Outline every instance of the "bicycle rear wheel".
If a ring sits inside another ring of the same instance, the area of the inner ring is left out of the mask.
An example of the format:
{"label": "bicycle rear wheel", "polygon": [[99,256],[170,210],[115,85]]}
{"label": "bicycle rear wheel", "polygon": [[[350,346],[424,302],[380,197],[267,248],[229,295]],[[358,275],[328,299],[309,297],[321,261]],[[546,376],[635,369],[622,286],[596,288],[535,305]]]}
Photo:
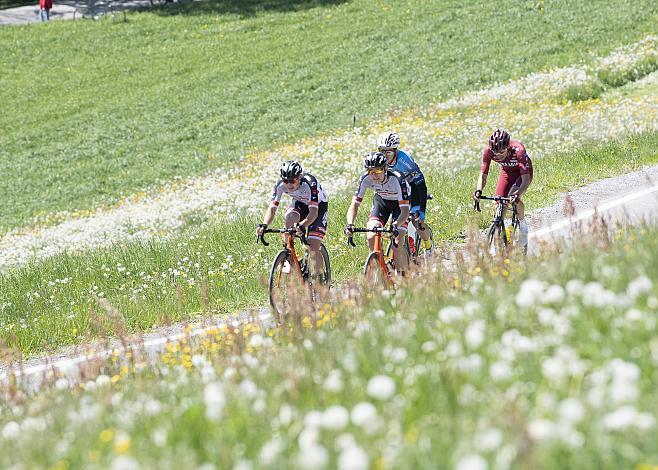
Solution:
{"label": "bicycle rear wheel", "polygon": [[322,283],[329,288],[331,280],[331,268],[329,256],[325,246],[322,243],[320,246],[320,250],[323,260],[323,276]]}
{"label": "bicycle rear wheel", "polygon": [[390,278],[388,273],[384,273],[380,264],[379,257],[382,254],[378,252],[371,252],[368,256],[364,265],[364,275],[367,285],[372,288],[389,288],[391,283]]}

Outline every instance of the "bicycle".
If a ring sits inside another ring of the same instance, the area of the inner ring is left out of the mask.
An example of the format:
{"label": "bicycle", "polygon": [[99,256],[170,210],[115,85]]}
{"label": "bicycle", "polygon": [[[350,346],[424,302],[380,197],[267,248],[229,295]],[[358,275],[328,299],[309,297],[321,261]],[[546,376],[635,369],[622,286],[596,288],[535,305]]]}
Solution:
{"label": "bicycle", "polygon": [[[487,244],[492,255],[496,254],[498,248],[505,250],[513,246],[516,231],[519,225],[517,214],[516,205],[512,203],[512,198],[497,195],[490,197],[479,195],[477,201],[475,201],[474,208],[479,212],[481,211],[480,207],[479,200],[491,200],[497,203],[495,213],[492,222],[487,231]],[[510,225],[505,226],[504,213],[507,204],[511,204],[512,217]]]}
{"label": "bicycle", "polygon": [[[374,244],[373,250],[366,259],[363,270],[364,276],[369,283],[374,286],[382,285],[387,289],[394,286],[393,275],[395,271],[395,252],[391,249],[396,246],[395,238],[398,234],[394,231],[392,227],[387,228],[381,227],[373,228],[353,228],[351,233],[375,233]],[[389,243],[385,252],[383,249],[382,238],[383,234],[389,234]],[[348,235],[347,244],[356,247],[356,245],[353,240],[353,235]]]}
{"label": "bicycle", "polygon": [[[313,286],[314,277],[310,269],[309,251],[304,249],[304,255],[300,262],[294,243],[295,238],[299,238],[304,246],[308,244],[304,234],[298,234],[296,228],[273,229],[266,228],[256,240],[266,246],[270,246],[264,236],[268,233],[277,233],[286,235],[282,249],[275,257],[270,270],[268,285],[269,289],[269,302],[276,316],[277,323],[281,324],[282,318],[288,311],[291,306],[298,288],[302,285],[307,286],[312,305],[317,299],[318,293]],[[331,281],[331,270],[329,256],[325,246],[321,242],[320,251],[323,261],[323,269],[318,279],[320,285],[328,287]]]}

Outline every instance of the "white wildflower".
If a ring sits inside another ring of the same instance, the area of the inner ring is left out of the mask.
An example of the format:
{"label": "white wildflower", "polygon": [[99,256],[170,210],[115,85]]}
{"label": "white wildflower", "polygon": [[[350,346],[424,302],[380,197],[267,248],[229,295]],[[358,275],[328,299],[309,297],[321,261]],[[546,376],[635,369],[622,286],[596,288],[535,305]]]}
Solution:
{"label": "white wildflower", "polygon": [[460,458],[455,467],[455,470],[487,470],[488,466],[487,462],[484,458],[479,455],[475,454],[471,454]]}
{"label": "white wildflower", "polygon": [[635,299],[639,296],[643,294],[651,291],[653,286],[652,281],[647,277],[643,275],[638,277],[629,283],[626,291],[629,297]]}
{"label": "white wildflower", "polygon": [[355,444],[342,450],[338,459],[338,468],[341,470],[367,470],[370,466],[370,460],[366,452],[362,448]]}
{"label": "white wildflower", "polygon": [[343,407],[339,405],[335,405],[330,407],[325,410],[322,416],[322,427],[326,429],[334,431],[338,431],[346,427],[349,422],[349,412]]}
{"label": "white wildflower", "polygon": [[459,320],[463,318],[464,312],[462,308],[455,306],[448,306],[441,309],[439,313],[439,317],[442,322],[448,324]]}
{"label": "white wildflower", "polygon": [[329,373],[323,384],[324,389],[330,392],[341,392],[343,389],[343,384],[342,373],[340,369],[332,369]]}
{"label": "white wildflower", "polygon": [[242,395],[249,399],[253,399],[257,397],[259,390],[255,383],[249,379],[245,379],[240,383],[239,388]]}
{"label": "white wildflower", "polygon": [[551,285],[546,290],[541,297],[542,303],[549,304],[556,304],[560,303],[564,300],[565,294],[564,290],[561,286],[557,285]]}
{"label": "white wildflower", "polygon": [[468,325],[465,332],[465,340],[467,345],[472,349],[476,349],[484,342],[484,338],[485,324],[483,320],[475,320]]}
{"label": "white wildflower", "polygon": [[534,420],[528,424],[527,429],[528,436],[535,441],[541,441],[550,439],[554,436],[555,432],[555,425],[552,421],[543,419]]}
{"label": "white wildflower", "polygon": [[263,445],[260,452],[259,457],[260,464],[266,466],[272,465],[276,460],[278,458],[284,447],[283,442],[280,437],[275,437]]}
{"label": "white wildflower", "polygon": [[578,399],[574,398],[568,398],[559,403],[558,413],[562,421],[573,424],[578,423],[583,419],[585,414],[585,410],[582,404]]}
{"label": "white wildflower", "polygon": [[494,450],[500,447],[503,441],[502,433],[499,429],[495,428],[490,428],[485,430],[484,430],[477,433],[474,442],[477,449],[482,452],[489,452]]}
{"label": "white wildflower", "polygon": [[214,382],[207,385],[204,390],[204,401],[206,408],[206,417],[212,421],[219,421],[226,403],[226,399],[222,383]]}
{"label": "white wildflower", "polygon": [[137,460],[129,456],[122,455],[115,458],[112,462],[111,466],[111,470],[138,470],[141,468]]}
{"label": "white wildflower", "polygon": [[396,386],[394,381],[390,377],[383,375],[378,375],[370,379],[367,386],[367,392],[370,397],[383,401],[390,399],[395,394]]}
{"label": "white wildflower", "polygon": [[310,443],[300,448],[300,452],[297,458],[298,467],[304,470],[312,470],[325,468],[329,461],[329,453],[325,447],[317,443]]}
{"label": "white wildflower", "polygon": [[10,421],[3,427],[2,432],[2,437],[7,440],[14,440],[18,438],[20,434],[20,425],[14,421]]}
{"label": "white wildflower", "polygon": [[509,362],[503,361],[498,361],[490,365],[489,374],[492,379],[493,380],[498,382],[507,380],[512,377],[513,373],[512,368]]}

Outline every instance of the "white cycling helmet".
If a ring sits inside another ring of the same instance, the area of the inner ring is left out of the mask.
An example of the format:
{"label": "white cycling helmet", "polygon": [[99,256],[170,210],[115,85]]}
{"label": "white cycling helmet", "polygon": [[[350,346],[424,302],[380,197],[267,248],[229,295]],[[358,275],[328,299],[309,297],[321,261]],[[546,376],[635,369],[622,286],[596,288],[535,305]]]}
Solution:
{"label": "white cycling helmet", "polygon": [[398,133],[388,131],[381,134],[376,145],[380,148],[388,148],[397,149],[400,144],[400,139]]}

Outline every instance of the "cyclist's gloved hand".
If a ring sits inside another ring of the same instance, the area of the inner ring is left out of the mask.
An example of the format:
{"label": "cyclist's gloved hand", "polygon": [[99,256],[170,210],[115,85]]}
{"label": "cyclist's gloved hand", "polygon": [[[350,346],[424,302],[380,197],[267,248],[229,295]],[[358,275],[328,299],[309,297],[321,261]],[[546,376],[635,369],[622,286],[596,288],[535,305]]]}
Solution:
{"label": "cyclist's gloved hand", "polygon": [[519,200],[519,196],[518,193],[515,193],[510,196],[511,202],[513,204],[517,204]]}
{"label": "cyclist's gloved hand", "polygon": [[256,234],[259,236],[263,235],[264,230],[269,226],[266,224],[259,224],[256,231]]}
{"label": "cyclist's gloved hand", "polygon": [[399,230],[397,224],[392,224],[391,227],[392,232],[395,237],[397,237],[399,234]]}
{"label": "cyclist's gloved hand", "polygon": [[297,234],[300,236],[306,236],[307,232],[307,228],[305,226],[301,225],[298,223],[297,222],[294,226],[294,227],[297,231]]}
{"label": "cyclist's gloved hand", "polygon": [[473,197],[472,195],[474,201],[477,202],[479,201],[479,198],[482,194],[482,190],[477,190],[473,193]]}
{"label": "cyclist's gloved hand", "polygon": [[348,224],[344,230],[344,233],[348,236],[354,235],[353,234],[354,224]]}

